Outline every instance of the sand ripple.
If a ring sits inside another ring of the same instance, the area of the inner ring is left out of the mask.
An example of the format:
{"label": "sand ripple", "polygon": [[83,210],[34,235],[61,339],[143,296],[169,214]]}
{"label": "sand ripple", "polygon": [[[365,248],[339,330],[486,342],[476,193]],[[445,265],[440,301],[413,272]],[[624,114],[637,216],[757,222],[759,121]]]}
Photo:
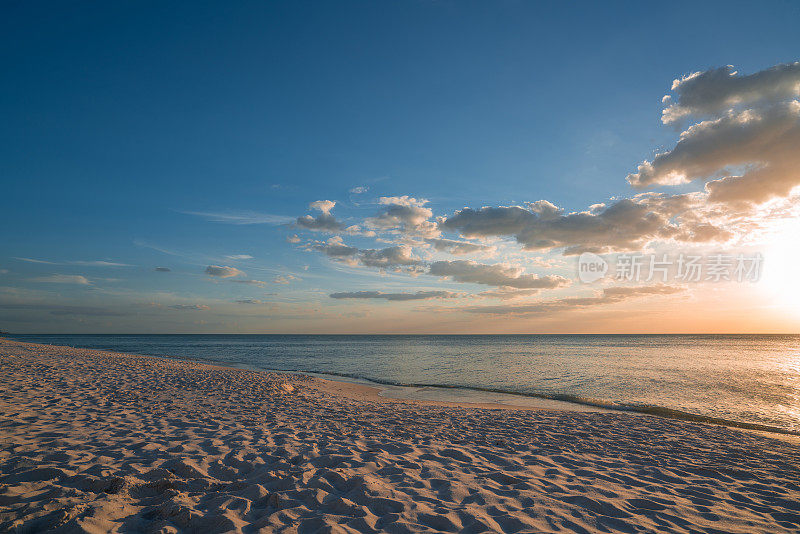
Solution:
{"label": "sand ripple", "polygon": [[322,381],[306,377],[225,369],[201,364],[0,340],[0,531],[9,532],[345,532],[793,532],[800,530],[800,446],[762,436],[721,427],[626,414],[497,410],[358,400],[331,394]]}

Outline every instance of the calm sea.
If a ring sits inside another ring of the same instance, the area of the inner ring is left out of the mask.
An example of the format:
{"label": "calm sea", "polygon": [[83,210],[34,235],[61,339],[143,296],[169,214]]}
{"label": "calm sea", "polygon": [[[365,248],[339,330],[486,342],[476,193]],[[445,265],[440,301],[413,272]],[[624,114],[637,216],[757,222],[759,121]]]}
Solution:
{"label": "calm sea", "polygon": [[429,397],[463,399],[502,393],[568,401],[581,405],[645,412],[674,417],[725,421],[767,426],[795,432],[800,431],[800,335],[583,335],[417,336],[201,335],[19,335],[10,337],[23,341],[208,361],[244,368],[321,373],[368,380],[394,386],[413,386],[405,396]]}

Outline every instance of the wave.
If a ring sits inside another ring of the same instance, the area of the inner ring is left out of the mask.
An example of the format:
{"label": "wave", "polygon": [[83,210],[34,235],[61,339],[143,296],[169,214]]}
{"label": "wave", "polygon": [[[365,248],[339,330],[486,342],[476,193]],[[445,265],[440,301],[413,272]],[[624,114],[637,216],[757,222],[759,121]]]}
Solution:
{"label": "wave", "polygon": [[712,416],[697,414],[663,406],[617,402],[589,398],[567,394],[553,394],[515,391],[499,388],[429,383],[405,383],[394,381],[378,379],[355,374],[333,372],[329,371],[313,371],[297,369],[275,369],[275,371],[317,375],[323,375],[355,379],[374,383],[379,385],[416,388],[436,388],[473,391],[502,394],[520,397],[536,398],[551,400],[621,412],[631,412],[661,417],[671,419],[717,425],[729,427],[788,435],[800,436],[800,432],[775,426],[731,420]]}

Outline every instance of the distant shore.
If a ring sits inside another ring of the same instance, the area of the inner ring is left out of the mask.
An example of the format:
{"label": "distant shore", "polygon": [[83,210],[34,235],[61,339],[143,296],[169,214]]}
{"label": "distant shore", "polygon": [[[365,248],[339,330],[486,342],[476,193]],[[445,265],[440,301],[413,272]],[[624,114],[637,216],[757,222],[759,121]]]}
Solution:
{"label": "distant shore", "polygon": [[464,404],[385,398],[369,386],[298,375],[240,370],[195,362],[0,340],[0,531],[200,531],[204,532],[255,531],[415,532],[436,531],[549,532],[553,531],[790,532],[800,530],[800,446],[790,440],[713,425],[629,414],[524,409],[494,404]]}

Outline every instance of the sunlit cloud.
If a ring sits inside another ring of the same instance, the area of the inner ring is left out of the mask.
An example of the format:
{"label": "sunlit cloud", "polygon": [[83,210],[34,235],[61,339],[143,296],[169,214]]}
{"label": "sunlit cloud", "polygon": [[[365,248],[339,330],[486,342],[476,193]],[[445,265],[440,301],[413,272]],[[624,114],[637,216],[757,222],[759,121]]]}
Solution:
{"label": "sunlit cloud", "polygon": [[461,310],[471,313],[495,315],[545,315],[560,312],[584,309],[597,306],[617,303],[634,298],[648,296],[662,296],[671,295],[685,291],[684,287],[663,285],[655,285],[651,286],[625,286],[607,288],[590,297],[571,297],[529,304],[515,305],[476,306],[461,308]]}
{"label": "sunlit cloud", "polygon": [[237,268],[226,266],[208,265],[204,272],[209,275],[217,277],[226,278],[238,276],[243,276],[245,273]]}

